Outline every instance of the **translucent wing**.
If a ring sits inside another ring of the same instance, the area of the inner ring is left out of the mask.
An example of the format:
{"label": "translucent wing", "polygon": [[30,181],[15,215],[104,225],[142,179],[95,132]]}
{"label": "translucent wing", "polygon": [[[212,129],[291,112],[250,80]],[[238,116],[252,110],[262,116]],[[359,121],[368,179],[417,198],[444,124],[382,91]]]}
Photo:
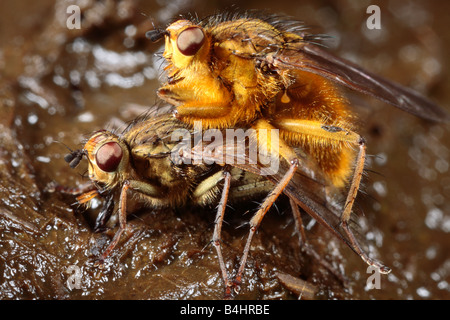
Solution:
{"label": "translucent wing", "polygon": [[273,65],[278,68],[287,69],[298,69],[320,75],[354,90],[370,95],[385,102],[422,118],[434,121],[450,121],[450,116],[448,112],[437,105],[434,102],[409,88],[405,87],[365,70],[358,66],[346,60],[333,55],[320,47],[309,43],[297,43],[277,52],[273,56]]}

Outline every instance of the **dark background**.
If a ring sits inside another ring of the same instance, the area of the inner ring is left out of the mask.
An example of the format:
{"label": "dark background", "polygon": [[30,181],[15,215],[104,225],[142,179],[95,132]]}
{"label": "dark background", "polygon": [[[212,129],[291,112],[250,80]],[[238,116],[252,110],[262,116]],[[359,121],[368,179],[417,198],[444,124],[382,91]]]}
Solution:
{"label": "dark background", "polygon": [[[80,4],[83,15],[81,30],[68,30],[66,25],[68,1],[6,1],[0,4],[0,299],[222,299],[223,291],[214,249],[207,245],[212,233],[214,209],[150,210],[128,217],[134,233],[123,241],[103,270],[94,267],[90,258],[102,251],[113,233],[93,234],[90,216],[72,205],[73,199],[43,192],[45,186],[52,181],[71,186],[81,184],[83,169],[71,170],[62,158],[68,151],[62,143],[76,149],[92,131],[134,118],[132,110],[142,110],[158,101],[155,91],[159,84],[159,63],[153,56],[164,43],[151,44],[143,35],[154,25],[163,27],[180,13],[196,13],[201,16],[233,9],[232,1],[84,1]],[[366,290],[367,266],[350,250],[317,225],[308,230],[308,238],[316,251],[350,280],[345,285],[312,259],[299,250],[290,213],[282,204],[265,219],[253,244],[240,298],[257,299],[296,299],[298,295],[279,283],[277,271],[301,278],[319,290],[314,299],[449,299],[449,274],[450,190],[448,125],[431,124],[372,99],[350,93],[351,100],[360,111],[361,133],[367,140],[371,169],[364,183],[365,194],[358,198],[361,232],[365,234],[372,252],[393,269],[390,275],[381,277],[380,290]],[[269,13],[287,14],[305,22],[314,33],[324,33],[334,37],[326,43],[332,52],[351,60],[372,71],[416,89],[450,110],[449,47],[448,15],[450,3],[442,1],[376,1],[381,10],[381,30],[368,30],[366,25],[368,1],[240,1],[238,7],[244,9],[266,9]],[[236,208],[229,213],[224,232],[225,253],[229,268],[236,267],[247,229],[237,227],[250,217]],[[66,285],[70,265],[76,265],[81,273],[81,288],[70,291]]]}

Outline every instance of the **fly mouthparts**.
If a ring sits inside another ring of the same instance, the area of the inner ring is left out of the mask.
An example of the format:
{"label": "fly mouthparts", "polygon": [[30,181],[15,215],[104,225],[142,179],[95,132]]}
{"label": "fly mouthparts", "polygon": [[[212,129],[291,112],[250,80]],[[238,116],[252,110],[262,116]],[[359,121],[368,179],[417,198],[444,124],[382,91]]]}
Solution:
{"label": "fly mouthparts", "polygon": [[169,35],[169,33],[167,30],[158,28],[157,29],[151,30],[146,32],[145,36],[153,42],[157,42],[158,41],[166,35]]}
{"label": "fly mouthparts", "polygon": [[84,154],[84,150],[75,150],[70,153],[66,155],[65,155],[64,159],[69,165],[72,169],[76,168],[82,159],[82,158]]}

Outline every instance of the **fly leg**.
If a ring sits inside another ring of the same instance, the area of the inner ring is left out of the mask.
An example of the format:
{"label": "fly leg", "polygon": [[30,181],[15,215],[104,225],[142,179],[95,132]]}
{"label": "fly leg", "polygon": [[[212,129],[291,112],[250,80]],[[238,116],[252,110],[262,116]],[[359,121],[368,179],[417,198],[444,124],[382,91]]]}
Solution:
{"label": "fly leg", "polygon": [[[257,137],[258,147],[265,151],[266,153],[277,157],[280,155],[290,163],[290,167],[281,180],[277,184],[264,200],[255,214],[251,219],[249,223],[250,229],[241,259],[239,268],[234,279],[233,285],[237,292],[240,285],[250,249],[251,242],[259,226],[265,215],[279,196],[280,196],[293,177],[300,164],[300,161],[292,148],[288,146],[285,142],[280,139],[274,140],[272,134],[263,134],[265,130],[278,130],[265,120],[258,120],[253,127],[257,132]],[[279,138],[278,133],[275,138]]]}
{"label": "fly leg", "polygon": [[358,192],[364,168],[366,153],[366,147],[364,139],[357,133],[339,127],[327,125],[318,121],[291,119],[283,119],[275,122],[276,127],[284,130],[300,134],[306,135],[317,141],[321,141],[324,147],[331,147],[336,146],[338,142],[347,144],[358,147],[358,153],[356,157],[355,168],[352,176],[352,180],[343,211],[341,215],[341,225],[347,235],[351,249],[355,251],[368,265],[376,267],[381,273],[386,274],[392,270],[379,261],[368,256],[368,254],[363,250],[355,236],[349,225],[353,206],[355,200]]}
{"label": "fly leg", "polygon": [[[119,227],[111,242],[103,253],[98,260],[96,264],[102,264],[105,259],[109,256],[114,249],[118,243],[120,239],[123,232],[128,230],[127,225],[127,193],[129,190],[140,193],[146,195],[150,197],[156,197],[161,194],[161,190],[154,186],[150,184],[135,180],[125,180],[123,183],[122,188],[120,193],[118,209],[119,215]],[[106,205],[104,214],[106,215],[110,212],[112,204],[112,197],[111,199],[111,203]]]}
{"label": "fly leg", "polygon": [[118,243],[120,239],[122,234],[127,228],[126,222],[126,218],[127,212],[126,213],[127,201],[127,192],[130,187],[130,181],[125,181],[122,188],[120,195],[119,206],[119,228],[113,238],[111,242],[103,253],[100,257],[98,263],[102,264],[105,259],[109,256]]}
{"label": "fly leg", "polygon": [[298,159],[294,159],[291,163],[291,165],[289,169],[280,181],[267,197],[264,200],[259,209],[249,222],[250,226],[250,229],[241,259],[240,265],[234,280],[234,286],[239,287],[242,279],[243,271],[244,271],[248,256],[252,239],[265,215],[276,200],[283,192],[287,185],[294,175],[299,165]]}
{"label": "fly leg", "polygon": [[306,236],[302,219],[300,211],[296,203],[290,198],[289,200],[295,223],[296,229],[298,233],[300,246],[305,248],[306,244]]}
{"label": "fly leg", "polygon": [[216,251],[223,280],[225,287],[225,297],[227,298],[231,296],[231,292],[229,292],[230,282],[226,268],[222,252],[222,243],[221,234],[224,217],[229,195],[231,183],[232,175],[228,168],[223,168],[223,169],[214,174],[201,182],[193,192],[193,199],[198,203],[204,203],[208,201],[205,197],[209,197],[210,192],[220,181],[224,180],[221,197],[217,207],[217,211],[215,219],[213,235],[210,244],[211,242]]}
{"label": "fly leg", "polygon": [[355,169],[350,187],[345,204],[343,212],[341,216],[341,225],[346,233],[353,248],[356,252],[368,265],[376,267],[382,274],[386,274],[390,273],[391,269],[379,261],[368,256],[366,252],[362,249],[357,240],[353,232],[350,228],[348,224],[351,216],[352,210],[353,205],[357,195],[363,173],[366,154],[366,147],[364,139],[360,137],[358,140],[359,150],[356,162]]}
{"label": "fly leg", "polygon": [[230,297],[232,292],[229,292],[230,282],[224,261],[221,246],[221,233],[224,216],[230,188],[231,179],[231,175],[228,171],[224,171],[224,182],[223,189],[220,201],[218,205],[217,212],[215,220],[215,225],[212,239],[212,243],[216,250],[219,262],[219,264],[225,286],[225,297]]}

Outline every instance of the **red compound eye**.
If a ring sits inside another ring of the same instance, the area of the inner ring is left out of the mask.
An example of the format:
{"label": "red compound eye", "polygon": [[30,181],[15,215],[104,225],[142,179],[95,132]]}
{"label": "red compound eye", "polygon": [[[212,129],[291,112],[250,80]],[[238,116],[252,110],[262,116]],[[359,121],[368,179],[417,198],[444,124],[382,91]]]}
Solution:
{"label": "red compound eye", "polygon": [[195,55],[201,47],[204,41],[205,37],[203,31],[198,27],[191,27],[186,29],[180,33],[177,39],[177,45],[178,49],[183,55],[190,56]]}
{"label": "red compound eye", "polygon": [[122,158],[123,152],[121,146],[116,142],[108,142],[99,148],[95,156],[96,162],[100,169],[106,172],[112,172],[116,170]]}

